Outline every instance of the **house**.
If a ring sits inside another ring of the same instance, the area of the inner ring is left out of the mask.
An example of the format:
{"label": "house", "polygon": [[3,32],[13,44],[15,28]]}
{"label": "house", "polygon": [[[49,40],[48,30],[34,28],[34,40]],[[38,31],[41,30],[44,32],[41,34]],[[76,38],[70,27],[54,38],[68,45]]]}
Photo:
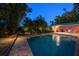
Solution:
{"label": "house", "polygon": [[75,33],[79,33],[79,24],[75,23],[76,24],[73,23],[71,24],[66,24],[56,25],[52,26],[52,30],[55,32],[68,32]]}

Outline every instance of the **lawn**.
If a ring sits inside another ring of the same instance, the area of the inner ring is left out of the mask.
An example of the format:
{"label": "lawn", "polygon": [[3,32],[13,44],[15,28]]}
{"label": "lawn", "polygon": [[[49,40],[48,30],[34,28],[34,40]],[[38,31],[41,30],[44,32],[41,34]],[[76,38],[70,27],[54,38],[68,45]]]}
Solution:
{"label": "lawn", "polygon": [[0,56],[7,56],[9,53],[12,45],[15,39],[16,38],[11,36],[7,38],[0,38]]}

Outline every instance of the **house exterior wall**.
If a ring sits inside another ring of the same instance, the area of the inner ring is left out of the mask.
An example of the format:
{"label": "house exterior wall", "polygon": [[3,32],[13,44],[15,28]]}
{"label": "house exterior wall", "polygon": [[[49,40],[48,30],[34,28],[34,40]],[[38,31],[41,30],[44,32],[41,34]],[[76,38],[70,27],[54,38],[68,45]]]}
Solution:
{"label": "house exterior wall", "polygon": [[68,25],[66,26],[62,25],[52,26],[52,30],[55,32],[70,32],[75,33],[79,33],[79,24],[75,24],[73,25]]}

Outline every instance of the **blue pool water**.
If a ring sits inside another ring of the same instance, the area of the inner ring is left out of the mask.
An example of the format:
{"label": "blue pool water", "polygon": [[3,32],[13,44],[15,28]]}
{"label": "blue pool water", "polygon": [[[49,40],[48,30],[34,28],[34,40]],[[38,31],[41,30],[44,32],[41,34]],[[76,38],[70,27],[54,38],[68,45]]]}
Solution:
{"label": "blue pool water", "polygon": [[[56,45],[56,41],[54,40],[52,40],[52,36],[50,35],[45,35],[47,36],[42,36],[32,37],[28,39],[28,43],[31,49],[34,56],[73,56],[74,54],[75,46],[75,42],[71,40],[66,40],[62,39],[60,42],[60,46],[58,46]],[[64,38],[67,39],[69,38]]]}

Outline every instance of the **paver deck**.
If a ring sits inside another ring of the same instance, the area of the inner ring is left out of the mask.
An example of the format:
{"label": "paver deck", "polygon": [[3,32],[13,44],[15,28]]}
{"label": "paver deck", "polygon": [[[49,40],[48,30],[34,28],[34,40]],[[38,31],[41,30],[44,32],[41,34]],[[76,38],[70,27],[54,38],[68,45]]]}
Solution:
{"label": "paver deck", "polygon": [[12,50],[10,52],[9,56],[32,56],[32,53],[30,48],[27,42],[27,37],[19,37],[16,41],[13,47],[12,46]]}

